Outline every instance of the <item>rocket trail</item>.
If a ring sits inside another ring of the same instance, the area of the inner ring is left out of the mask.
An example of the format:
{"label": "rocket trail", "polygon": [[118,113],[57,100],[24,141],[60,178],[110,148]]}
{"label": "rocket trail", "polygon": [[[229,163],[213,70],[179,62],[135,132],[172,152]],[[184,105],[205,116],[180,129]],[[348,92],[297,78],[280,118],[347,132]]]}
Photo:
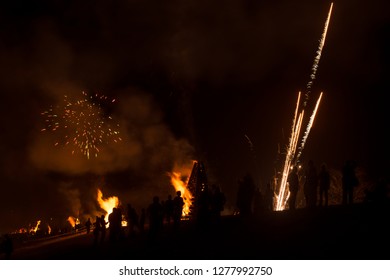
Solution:
{"label": "rocket trail", "polygon": [[318,99],[314,110],[311,116],[305,132],[298,150],[297,150],[300,133],[303,121],[304,111],[311,92],[311,88],[313,83],[321,56],[322,50],[324,46],[327,32],[331,16],[333,5],[333,3],[331,3],[324,29],[313,65],[310,77],[310,80],[307,85],[305,97],[302,108],[300,108],[300,103],[301,93],[299,92],[298,98],[294,115],[290,138],[286,153],[286,156],[282,172],[280,183],[276,197],[274,208],[277,212],[285,209],[287,204],[290,193],[288,187],[288,177],[290,170],[293,165],[296,165],[300,157],[313,124],[323,93],[321,93]]}
{"label": "rocket trail", "polygon": [[303,149],[309,134],[312,126],[313,125],[316,114],[321,100],[323,92],[322,91],[318,99],[314,110],[311,116],[306,130],[301,143],[298,154],[296,158],[296,162],[298,161]]}
{"label": "rocket trail", "polygon": [[304,110],[302,110],[298,117],[298,110],[300,103],[301,92],[299,92],[295,111],[294,116],[288,148],[283,170],[282,175],[279,191],[278,196],[277,194],[276,201],[275,210],[279,211],[284,209],[288,199],[289,195],[289,191],[287,188],[287,181],[290,168],[293,159],[295,154],[297,143],[299,136],[303,118]]}
{"label": "rocket trail", "polygon": [[333,6],[333,2],[332,2],[329,10],[324,29],[317,52],[315,53],[317,54],[314,60],[314,62],[312,68],[312,72],[310,76],[310,79],[306,86],[307,90],[305,97],[304,106],[306,106],[308,100],[310,95],[313,82],[316,76],[316,74],[321,56],[323,48],[325,44],[326,37],[328,28],[330,21]]}
{"label": "rocket trail", "polygon": [[247,140],[251,151],[254,152],[254,146],[252,142],[249,137],[245,134],[246,135],[244,135]]}

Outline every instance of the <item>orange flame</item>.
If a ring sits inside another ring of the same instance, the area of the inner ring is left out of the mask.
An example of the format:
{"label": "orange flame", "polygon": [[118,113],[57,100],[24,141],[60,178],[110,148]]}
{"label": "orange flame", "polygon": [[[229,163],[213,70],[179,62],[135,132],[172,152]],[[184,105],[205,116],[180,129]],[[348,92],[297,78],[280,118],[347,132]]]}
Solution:
{"label": "orange flame", "polygon": [[75,218],[71,216],[69,216],[67,220],[69,222],[73,229],[74,228],[75,228],[76,225],[80,224],[79,220],[77,219],[79,218]]}
{"label": "orange flame", "polygon": [[41,222],[41,220],[38,220],[36,226],[35,227],[30,229],[30,233],[36,233],[39,228],[39,226]]}
{"label": "orange flame", "polygon": [[[192,170],[192,166],[187,166],[189,167],[174,168],[176,169],[180,169],[182,171],[173,171],[167,174],[170,176],[171,182],[176,191],[180,191],[185,203],[184,205],[182,214],[185,216],[189,215],[190,211],[190,207],[192,203],[193,196],[189,190],[187,188],[190,175]],[[183,176],[185,179],[186,177],[185,182],[183,180]]]}
{"label": "orange flame", "polygon": [[102,209],[106,212],[105,217],[105,221],[108,221],[108,215],[113,212],[112,211],[114,207],[118,207],[119,203],[119,201],[118,197],[115,196],[109,197],[106,199],[103,198],[103,194],[101,190],[99,189],[98,188],[97,199],[98,203],[101,208]]}

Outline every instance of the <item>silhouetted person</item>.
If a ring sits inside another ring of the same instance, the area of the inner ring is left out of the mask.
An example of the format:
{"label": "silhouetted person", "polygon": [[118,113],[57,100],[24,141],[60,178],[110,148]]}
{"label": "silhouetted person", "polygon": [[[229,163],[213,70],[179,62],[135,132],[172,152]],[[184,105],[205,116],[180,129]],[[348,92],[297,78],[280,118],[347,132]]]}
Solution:
{"label": "silhouetted person", "polygon": [[106,233],[106,226],[108,222],[105,221],[105,215],[102,214],[100,218],[100,224],[101,222],[100,231],[101,233],[100,238],[100,242],[103,243],[105,239]]}
{"label": "silhouetted person", "polygon": [[110,242],[114,242],[116,238],[117,234],[115,226],[115,218],[116,212],[116,208],[115,206],[112,210],[112,212],[108,215],[108,219],[109,239]]}
{"label": "silhouetted person", "polygon": [[89,217],[85,224],[86,228],[87,234],[89,234],[91,229],[92,223]]}
{"label": "silhouetted person", "polygon": [[13,242],[13,241],[9,234],[5,234],[4,239],[1,245],[2,248],[1,248],[5,254],[5,258],[7,259],[10,259],[14,249]]}
{"label": "silhouetted person", "polygon": [[354,188],[358,186],[359,182],[357,177],[355,173],[355,167],[356,169],[355,163],[351,160],[347,160],[344,165],[342,171],[342,177],[343,199],[343,204],[352,204],[353,202],[353,198]]}
{"label": "silhouetted person", "polygon": [[210,201],[210,211],[212,216],[214,220],[219,221],[221,216],[221,212],[225,209],[224,208],[226,202],[226,199],[225,194],[221,191],[219,186],[214,184],[212,186],[212,191]]}
{"label": "silhouetted person", "polygon": [[96,216],[96,219],[93,225],[94,225],[93,233],[94,237],[94,245],[97,245],[99,240],[99,238],[101,231],[101,224],[100,217]]}
{"label": "silhouetted person", "polygon": [[207,186],[205,186],[200,192],[196,201],[195,200],[196,206],[196,221],[198,226],[202,228],[206,228],[208,227],[210,223],[210,219],[212,218],[211,207],[211,194]]}
{"label": "silhouetted person", "polygon": [[324,201],[324,206],[327,207],[328,205],[328,194],[330,186],[331,179],[330,178],[330,174],[327,167],[325,163],[323,163],[320,170],[319,177],[319,189],[320,193],[319,200],[319,206],[322,206]]}
{"label": "silhouetted person", "polygon": [[172,195],[169,194],[167,200],[166,200],[164,209],[165,215],[166,220],[169,225],[173,220],[174,202],[172,198]]}
{"label": "silhouetted person", "polygon": [[255,184],[254,184],[252,176],[250,174],[246,174],[243,179],[239,181],[239,186],[237,196],[237,208],[238,206],[240,212],[240,216],[245,217],[250,216],[252,213],[252,209],[253,197],[255,189]]}
{"label": "silhouetted person", "polygon": [[156,237],[159,232],[161,231],[162,227],[163,219],[163,215],[164,213],[162,205],[160,203],[158,195],[153,197],[153,202],[149,205],[148,209],[149,221],[149,236],[152,238]]}
{"label": "silhouetted person", "polygon": [[136,231],[139,227],[139,218],[135,208],[134,209],[130,203],[128,204],[127,205],[127,221],[128,233],[129,237],[134,235]]}
{"label": "silhouetted person", "polygon": [[[122,226],[123,216],[124,218],[122,207],[118,207],[117,209],[118,213],[118,219],[116,221],[117,224],[116,225],[118,228],[118,237],[119,239],[123,239],[125,238],[125,234],[124,230]],[[135,220],[137,224],[138,221],[138,216],[136,212],[137,211],[134,211],[135,215]]]}
{"label": "silhouetted person", "polygon": [[288,177],[289,189],[290,193],[289,202],[289,209],[291,210],[295,210],[296,208],[296,200],[299,189],[299,183],[298,170],[297,166],[294,166]]}
{"label": "silhouetted person", "polygon": [[108,217],[109,227],[109,238],[110,242],[115,242],[119,240],[121,233],[121,224],[122,218],[120,209],[116,207],[114,207],[112,213],[110,213]]}
{"label": "silhouetted person", "polygon": [[317,199],[317,195],[318,177],[316,168],[313,161],[309,160],[307,168],[305,171],[304,196],[305,194],[306,203],[306,207],[311,208],[315,207],[316,205]]}
{"label": "silhouetted person", "polygon": [[183,211],[184,204],[184,200],[181,195],[181,191],[177,191],[176,194],[175,198],[173,200],[173,219],[174,227],[177,229],[179,227]]}

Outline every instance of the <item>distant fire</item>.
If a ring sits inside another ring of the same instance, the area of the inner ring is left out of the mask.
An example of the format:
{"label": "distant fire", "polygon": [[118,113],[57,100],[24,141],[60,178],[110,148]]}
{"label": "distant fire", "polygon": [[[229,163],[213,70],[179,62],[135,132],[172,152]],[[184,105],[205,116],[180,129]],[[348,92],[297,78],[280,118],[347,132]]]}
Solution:
{"label": "distant fire", "polygon": [[118,197],[115,196],[109,197],[105,199],[103,198],[103,194],[101,190],[99,189],[98,188],[97,198],[100,208],[104,210],[106,214],[105,215],[105,219],[106,223],[108,220],[108,216],[111,212],[112,214],[113,208],[120,206],[119,205],[119,201]]}
{"label": "distant fire", "polygon": [[67,220],[70,224],[72,227],[73,228],[75,228],[78,224],[79,226],[80,222],[78,218],[75,218],[71,216],[69,216]]}
{"label": "distant fire", "polygon": [[40,228],[41,220],[38,220],[35,226],[32,226],[31,224],[27,227],[20,228],[12,232],[12,233],[17,234],[24,234],[29,233],[27,234],[32,234],[32,235],[37,233],[37,232]]}
{"label": "distant fire", "polygon": [[[189,167],[174,168],[181,170],[179,171],[173,171],[167,174],[170,176],[171,182],[176,191],[180,191],[185,203],[183,209],[183,216],[185,216],[189,215],[190,211],[190,207],[192,203],[193,196],[187,187],[192,168],[192,166],[187,166]],[[185,178],[185,181],[183,181],[183,178]]]}
{"label": "distant fire", "polygon": [[38,220],[36,226],[31,228],[29,232],[30,233],[36,233],[38,231],[39,227],[40,223],[41,225],[41,220]]}

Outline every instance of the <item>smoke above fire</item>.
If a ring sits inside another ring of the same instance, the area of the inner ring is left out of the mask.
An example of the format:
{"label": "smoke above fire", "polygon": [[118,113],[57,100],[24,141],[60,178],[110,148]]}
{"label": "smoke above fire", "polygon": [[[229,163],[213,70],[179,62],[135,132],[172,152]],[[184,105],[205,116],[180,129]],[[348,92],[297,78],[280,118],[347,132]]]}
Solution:
{"label": "smoke above fire", "polygon": [[[176,193],[167,172],[175,171],[177,167],[186,164],[192,165],[194,154],[194,150],[187,140],[176,137],[165,122],[164,117],[159,107],[150,94],[131,88],[117,93],[118,97],[111,112],[113,120],[118,123],[121,141],[100,145],[99,156],[88,158],[81,153],[72,153],[70,145],[55,145],[58,137],[55,133],[43,133],[38,129],[33,135],[33,139],[29,151],[30,160],[34,167],[44,173],[53,174],[52,187],[52,192],[58,192],[62,198],[63,207],[69,216],[80,218],[84,220],[89,216],[94,218],[96,214],[103,213],[99,207],[96,195],[96,190],[101,188],[106,197],[116,197],[121,203],[121,207],[125,208],[127,203],[134,205],[138,208],[145,207],[150,203],[154,195],[159,195],[162,199],[166,199],[167,195]],[[59,99],[64,90],[59,90],[58,95]]]}
{"label": "smoke above fire", "polygon": [[110,172],[121,171],[128,169],[135,171],[138,173],[144,173],[145,168],[151,170],[158,168],[162,165],[168,165],[168,170],[170,170],[169,165],[190,156],[192,152],[192,148],[186,140],[176,138],[164,122],[163,117],[159,109],[153,100],[151,96],[133,89],[128,89],[127,94],[118,99],[116,108],[112,118],[119,124],[119,129],[122,141],[117,142],[104,145],[100,150],[99,156],[88,159],[82,154],[71,154],[72,147],[67,146],[55,145],[57,135],[49,133],[44,134],[37,132],[34,136],[33,142],[30,151],[30,157],[35,166],[41,169],[75,175],[89,173],[100,174],[104,175]]}

